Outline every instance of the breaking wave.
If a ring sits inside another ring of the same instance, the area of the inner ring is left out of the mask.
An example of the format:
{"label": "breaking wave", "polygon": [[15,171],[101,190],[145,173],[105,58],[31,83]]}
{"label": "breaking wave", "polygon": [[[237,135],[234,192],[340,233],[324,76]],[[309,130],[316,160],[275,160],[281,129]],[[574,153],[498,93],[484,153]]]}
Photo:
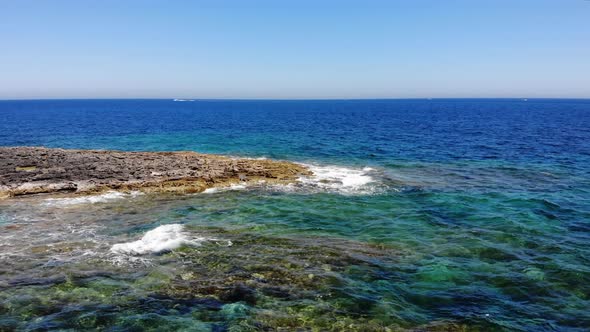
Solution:
{"label": "breaking wave", "polygon": [[[184,226],[180,224],[169,224],[160,226],[145,233],[141,239],[131,242],[116,244],[111,247],[110,251],[117,254],[137,255],[154,254],[166,252],[176,249],[182,246],[199,246],[206,241],[220,241],[214,238],[196,237],[190,237],[188,233],[184,231]],[[227,241],[227,246],[231,245],[231,241]]]}
{"label": "breaking wave", "polygon": [[67,206],[83,204],[90,204],[110,202],[122,199],[133,198],[142,195],[142,193],[136,191],[128,193],[113,191],[109,191],[99,195],[93,195],[76,197],[58,198],[48,198],[43,201],[43,205],[48,206]]}
{"label": "breaking wave", "polygon": [[296,190],[313,192],[326,192],[350,195],[359,195],[376,194],[386,189],[386,185],[382,174],[377,170],[370,167],[356,168],[328,165],[301,164],[312,170],[313,175],[300,177],[297,184],[288,186],[292,190]]}
{"label": "breaking wave", "polygon": [[279,184],[270,184],[263,180],[253,183],[247,183],[233,184],[228,186],[209,188],[203,191],[201,194],[210,194],[231,191],[235,191],[251,189],[257,189],[286,192],[301,193],[334,193],[346,195],[364,195],[377,194],[393,188],[387,184],[388,180],[387,176],[382,172],[371,167],[355,168],[339,166],[307,164],[300,163],[313,172],[313,175],[307,176],[302,176],[295,182],[287,185]]}
{"label": "breaking wave", "polygon": [[247,186],[243,184],[232,184],[232,185],[224,187],[217,187],[209,188],[205,189],[202,193],[207,194],[217,193],[220,192],[236,190],[242,190],[247,188]]}

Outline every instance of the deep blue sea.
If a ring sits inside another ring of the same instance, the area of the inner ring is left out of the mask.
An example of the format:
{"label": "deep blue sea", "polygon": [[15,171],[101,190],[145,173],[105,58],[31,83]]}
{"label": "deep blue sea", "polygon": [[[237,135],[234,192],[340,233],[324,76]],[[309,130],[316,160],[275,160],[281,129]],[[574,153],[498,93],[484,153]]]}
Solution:
{"label": "deep blue sea", "polygon": [[[127,331],[353,331],[590,331],[590,100],[527,99],[418,99],[414,100],[196,100],[54,100],[0,101],[0,146],[34,146],[135,151],[193,151],[242,157],[282,159],[307,164],[317,175],[296,186],[237,188],[185,196],[110,194],[95,197],[14,199],[0,202],[0,330],[32,330],[65,329]],[[166,225],[181,225],[184,236],[201,239],[199,243],[161,254],[116,255],[111,246],[147,238],[151,231]]]}

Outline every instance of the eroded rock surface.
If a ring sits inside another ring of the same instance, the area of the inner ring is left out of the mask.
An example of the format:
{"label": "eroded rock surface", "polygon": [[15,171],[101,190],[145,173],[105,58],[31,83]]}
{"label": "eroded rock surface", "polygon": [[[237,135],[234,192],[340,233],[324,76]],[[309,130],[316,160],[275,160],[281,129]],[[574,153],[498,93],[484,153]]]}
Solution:
{"label": "eroded rock surface", "polygon": [[287,183],[295,181],[300,175],[312,174],[303,166],[289,162],[268,160],[238,159],[215,155],[208,155],[191,152],[134,152],[58,149],[38,147],[0,147],[0,198],[4,198],[30,194],[63,192],[80,193],[95,193],[111,189],[120,190],[133,190],[189,193],[200,192],[207,188],[241,182],[250,182],[263,180],[272,183]]}

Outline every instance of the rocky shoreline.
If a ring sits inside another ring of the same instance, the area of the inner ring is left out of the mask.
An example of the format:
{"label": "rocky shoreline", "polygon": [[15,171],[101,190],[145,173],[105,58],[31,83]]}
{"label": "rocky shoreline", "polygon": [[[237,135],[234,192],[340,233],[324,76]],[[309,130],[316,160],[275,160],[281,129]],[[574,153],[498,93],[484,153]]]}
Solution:
{"label": "rocky shoreline", "polygon": [[284,161],[249,159],[236,159],[224,156],[203,154],[192,152],[133,152],[90,150],[76,150],[36,147],[0,147],[0,199],[35,194],[67,193],[74,194],[93,194],[110,190],[154,192],[197,193],[209,188],[226,186],[237,183],[256,183],[260,182],[286,184],[294,182],[302,175],[309,175],[313,173],[302,165]]}

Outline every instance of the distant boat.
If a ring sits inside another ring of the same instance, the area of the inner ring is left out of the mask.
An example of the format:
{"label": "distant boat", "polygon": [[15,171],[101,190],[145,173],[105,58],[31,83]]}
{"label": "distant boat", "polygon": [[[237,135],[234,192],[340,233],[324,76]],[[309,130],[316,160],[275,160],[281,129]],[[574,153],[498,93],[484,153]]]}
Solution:
{"label": "distant boat", "polygon": [[522,100],[525,102],[527,102],[529,100],[525,98],[525,99]]}
{"label": "distant boat", "polygon": [[192,102],[195,100],[191,99],[173,99],[173,101],[178,102]]}

